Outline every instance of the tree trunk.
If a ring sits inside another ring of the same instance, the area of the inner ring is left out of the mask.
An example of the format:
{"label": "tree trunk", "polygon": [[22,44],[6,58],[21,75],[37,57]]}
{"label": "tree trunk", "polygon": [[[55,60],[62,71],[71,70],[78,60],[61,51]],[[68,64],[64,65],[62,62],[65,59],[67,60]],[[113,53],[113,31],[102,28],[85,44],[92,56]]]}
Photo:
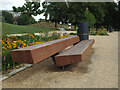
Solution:
{"label": "tree trunk", "polygon": [[118,30],[119,32],[119,27]]}
{"label": "tree trunk", "polygon": [[97,33],[97,26],[96,28],[96,35]]}
{"label": "tree trunk", "polygon": [[55,20],[55,27],[57,27],[57,22]]}
{"label": "tree trunk", "polygon": [[107,25],[107,31],[109,31],[109,27]]}
{"label": "tree trunk", "polygon": [[74,28],[76,31],[76,25],[75,23]]}
{"label": "tree trunk", "polygon": [[89,32],[91,30],[90,26],[89,28]]}

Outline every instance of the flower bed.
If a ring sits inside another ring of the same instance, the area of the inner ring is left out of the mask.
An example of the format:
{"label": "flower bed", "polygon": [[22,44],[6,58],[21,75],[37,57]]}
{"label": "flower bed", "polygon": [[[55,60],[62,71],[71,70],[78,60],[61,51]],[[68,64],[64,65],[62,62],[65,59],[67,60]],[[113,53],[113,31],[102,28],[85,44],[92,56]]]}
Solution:
{"label": "flower bed", "polygon": [[92,35],[102,35],[103,36],[108,35],[106,30],[102,25],[101,28],[97,30],[94,29],[90,30],[89,34]]}
{"label": "flower bed", "polygon": [[[108,35],[106,30],[102,25],[101,28],[100,28],[96,31],[95,29],[91,29],[89,32],[89,35],[95,35],[100,36],[104,36]],[[77,35],[77,33],[70,33],[70,35]]]}
{"label": "flower bed", "polygon": [[53,40],[62,38],[66,38],[64,37],[66,36],[60,37],[60,35],[56,33],[52,33],[54,34],[50,37],[46,36],[36,36],[33,34],[31,34],[23,36],[14,36],[8,37],[6,36],[2,38],[2,71],[5,72],[9,69],[11,69],[17,66],[18,65],[20,65],[20,63],[15,63],[17,62],[12,61],[12,59],[10,55],[10,51],[16,49],[23,48],[28,46],[42,43]]}

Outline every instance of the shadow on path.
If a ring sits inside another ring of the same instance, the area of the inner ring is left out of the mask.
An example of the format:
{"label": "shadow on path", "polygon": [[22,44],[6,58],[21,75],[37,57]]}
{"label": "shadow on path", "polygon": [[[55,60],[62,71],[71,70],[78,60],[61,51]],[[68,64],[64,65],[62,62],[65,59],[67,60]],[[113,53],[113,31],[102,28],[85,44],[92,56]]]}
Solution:
{"label": "shadow on path", "polygon": [[[50,57],[37,64],[36,64],[31,67],[24,70],[5,80],[7,82],[12,82],[14,84],[16,82],[22,82],[22,81],[31,79],[32,77],[36,77],[36,78],[43,75],[49,74],[53,74],[55,71],[58,75],[60,71],[61,72],[75,72],[85,74],[83,73],[88,73],[89,66],[92,62],[91,61],[91,57],[93,56],[94,52],[94,48],[91,48],[90,50],[84,59],[83,62],[81,62],[71,65],[63,70],[60,70],[62,69],[56,67],[54,63]],[[4,80],[3,83],[4,85]],[[39,75],[40,74],[42,75]]]}

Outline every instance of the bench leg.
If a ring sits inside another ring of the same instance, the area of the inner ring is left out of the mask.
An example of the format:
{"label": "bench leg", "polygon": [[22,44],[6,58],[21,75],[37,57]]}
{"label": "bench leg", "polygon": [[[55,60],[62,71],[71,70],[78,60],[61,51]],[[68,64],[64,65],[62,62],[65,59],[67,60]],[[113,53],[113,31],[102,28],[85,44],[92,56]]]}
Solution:
{"label": "bench leg", "polygon": [[55,56],[59,54],[61,52],[57,52],[57,53],[51,56],[52,59],[56,66],[55,57]]}
{"label": "bench leg", "polygon": [[63,71],[65,67],[63,66],[61,68]]}
{"label": "bench leg", "polygon": [[63,70],[71,65],[72,64],[67,64],[69,65],[63,65],[65,66],[57,67]]}

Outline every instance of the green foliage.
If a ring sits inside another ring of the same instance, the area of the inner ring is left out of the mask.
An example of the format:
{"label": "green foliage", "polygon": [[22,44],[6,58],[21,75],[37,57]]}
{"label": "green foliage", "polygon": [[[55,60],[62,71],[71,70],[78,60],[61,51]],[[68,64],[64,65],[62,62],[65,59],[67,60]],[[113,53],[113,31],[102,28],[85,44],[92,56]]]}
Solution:
{"label": "green foliage", "polygon": [[60,35],[59,33],[53,33],[52,35],[52,39],[55,40],[55,39],[59,39]]}
{"label": "green foliage", "polygon": [[60,3],[62,2],[59,3],[55,2],[51,2],[47,3],[49,2],[44,2],[43,5],[43,10],[45,13],[44,14],[46,21],[48,16],[49,16],[49,20],[53,22],[55,22],[55,27],[57,27],[57,23],[60,22],[66,22],[67,20],[66,21],[67,17],[67,7],[65,2]]}
{"label": "green foliage", "polygon": [[88,7],[90,12],[93,13],[94,17],[95,15],[97,25],[101,25],[104,21],[105,13],[105,2],[88,2],[86,6]]}
{"label": "green foliage", "polygon": [[6,11],[2,11],[3,21],[6,21],[8,23],[13,24],[14,20],[13,19],[13,15],[10,13]]}
{"label": "green foliage", "polygon": [[114,27],[116,27],[117,23],[116,21],[117,19],[117,9],[116,8],[117,4],[113,2],[106,2],[105,5],[105,14],[106,14],[104,18],[104,23],[103,24],[107,26],[107,28],[111,26]]}
{"label": "green foliage", "polygon": [[106,29],[102,26],[102,28],[100,28],[96,31],[95,27],[94,29],[93,27],[89,32],[90,36],[91,35],[104,36],[108,36]]}
{"label": "green foliage", "polygon": [[39,14],[39,15],[43,12],[39,9],[40,7],[40,3],[38,2],[28,2],[24,3],[25,4],[21,7],[15,8],[17,7],[13,6],[13,11],[16,12],[21,12],[21,15],[18,19],[18,23],[21,25],[26,25],[35,23],[35,20],[31,17],[33,16],[31,15],[36,16]]}
{"label": "green foliage", "polygon": [[117,6],[118,9],[117,14],[117,18],[116,22],[118,30],[119,32],[120,30],[120,0],[118,3],[118,8]]}
{"label": "green foliage", "polygon": [[88,9],[87,7],[85,13],[86,14],[84,14],[86,18],[86,21],[89,21],[89,27],[93,27],[96,21],[96,20],[94,16]]}
{"label": "green foliage", "polygon": [[70,33],[70,35],[77,35],[77,33]]}
{"label": "green foliage", "polygon": [[[78,24],[79,23],[83,20],[85,19],[84,13],[86,8],[85,4],[86,6],[86,3],[76,2],[75,3],[71,2],[69,3],[68,14],[68,21],[74,25]],[[71,10],[72,10],[72,11],[71,12]]]}
{"label": "green foliage", "polygon": [[0,16],[0,22],[4,22],[5,23],[6,22],[4,17],[2,16]]}
{"label": "green foliage", "polygon": [[[45,14],[44,14],[46,17],[47,19],[47,16],[50,16],[50,19],[51,21],[57,23],[55,22],[59,23],[57,22],[68,23],[73,23],[71,24],[75,26],[76,29],[77,24],[81,22],[86,22],[84,21],[89,20],[90,25],[92,28],[94,23],[95,25],[95,23],[100,26],[102,23],[103,25],[105,14],[106,14],[105,11],[105,2],[79,2],[75,3],[77,2],[72,3],[74,2],[68,2],[68,4],[64,3],[56,3],[54,2],[50,3],[44,2],[43,5],[44,10]],[[90,9],[89,10],[88,14],[86,15],[85,17],[86,8]],[[87,20],[86,17],[87,16]]]}
{"label": "green foliage", "polygon": [[[46,17],[46,19],[49,13],[50,19],[51,21],[57,23],[55,22],[59,22],[68,23],[68,22],[75,26],[76,29],[76,25],[81,22],[85,20],[86,22],[86,16],[84,14],[86,10],[86,7],[87,9],[89,3],[83,2],[85,3],[79,2],[75,3],[77,2],[72,3],[74,2],[69,2],[68,5],[70,7],[67,7],[66,3],[54,3],[56,2],[48,3],[44,2],[43,5],[44,10],[45,14],[44,14]],[[89,15],[89,20],[92,26],[95,22],[95,19],[95,18],[93,14],[89,11],[87,15],[87,18]],[[94,21],[93,23],[91,22]],[[93,18],[94,20],[92,20]]]}
{"label": "green foliage", "polygon": [[13,11],[16,12],[21,12],[23,14],[27,14],[25,15],[31,16],[32,15],[37,16],[37,14],[41,14],[43,12],[39,9],[40,7],[40,3],[38,2],[28,2],[24,3],[25,4],[21,7],[15,8],[17,7],[13,6]]}
{"label": "green foliage", "polygon": [[36,23],[35,19],[31,16],[29,18],[29,16],[25,14],[21,14],[17,19],[18,26],[19,25],[27,25]]}

